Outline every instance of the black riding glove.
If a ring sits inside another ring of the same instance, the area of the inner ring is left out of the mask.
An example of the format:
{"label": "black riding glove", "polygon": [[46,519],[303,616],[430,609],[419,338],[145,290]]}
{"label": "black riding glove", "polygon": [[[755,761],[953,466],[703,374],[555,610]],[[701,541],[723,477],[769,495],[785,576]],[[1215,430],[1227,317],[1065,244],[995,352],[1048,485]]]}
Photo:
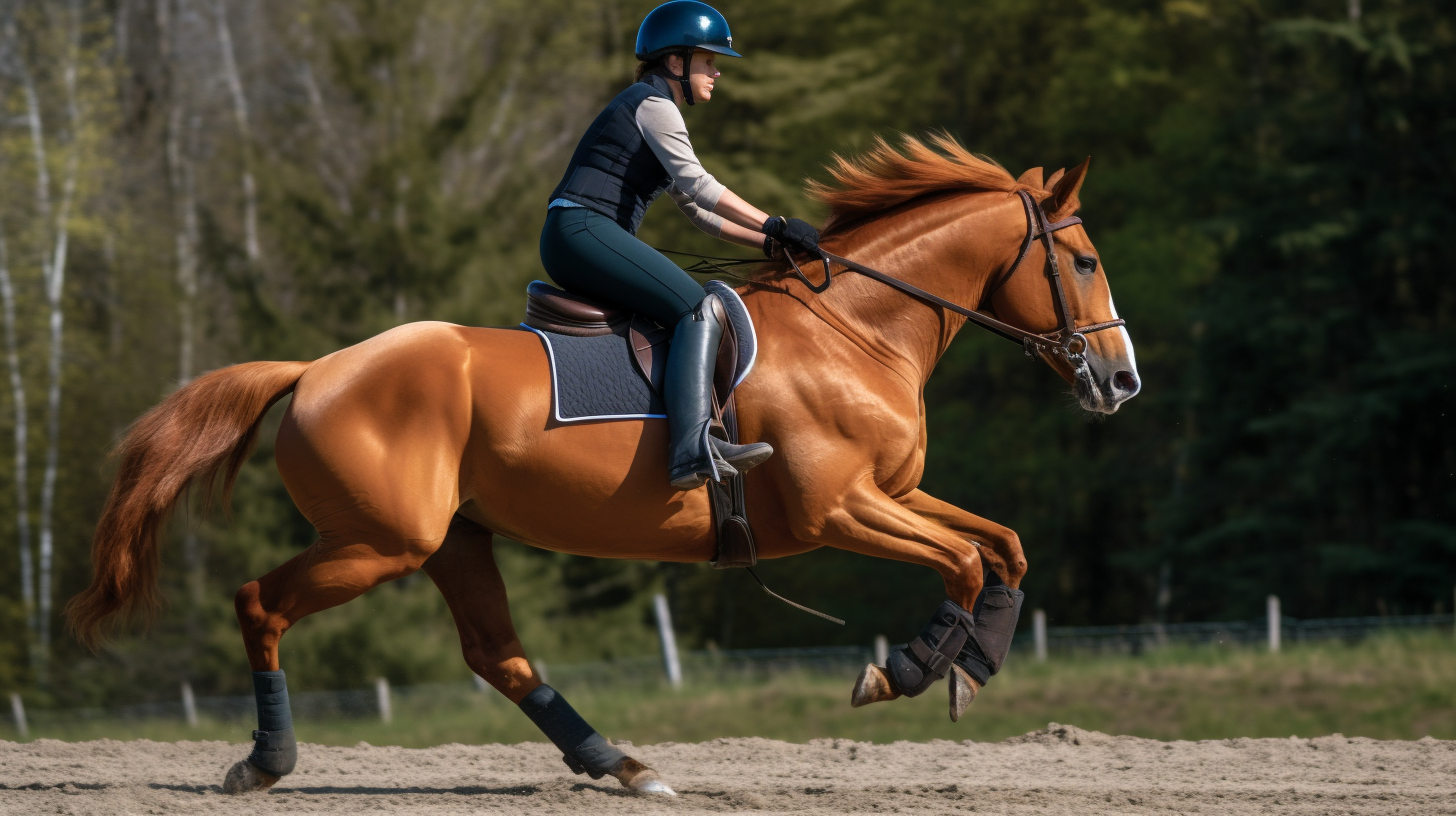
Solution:
{"label": "black riding glove", "polygon": [[761,230],[769,239],[765,244],[765,252],[771,256],[775,243],[783,246],[787,249],[794,249],[816,256],[818,251],[819,232],[808,223],[796,218],[786,218],[782,216],[774,216],[765,221]]}

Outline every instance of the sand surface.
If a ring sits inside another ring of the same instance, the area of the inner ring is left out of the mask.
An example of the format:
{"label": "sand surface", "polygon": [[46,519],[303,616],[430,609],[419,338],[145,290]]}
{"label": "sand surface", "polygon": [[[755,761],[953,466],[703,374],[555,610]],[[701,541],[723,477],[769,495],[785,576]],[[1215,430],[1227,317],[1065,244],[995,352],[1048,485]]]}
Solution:
{"label": "sand surface", "polygon": [[220,742],[0,742],[0,814],[326,814],[411,813],[610,814],[735,812],[822,814],[854,813],[1121,814],[1168,813],[1236,814],[1456,814],[1456,742],[1428,738],[1410,742],[1341,737],[1175,742],[1109,736],[1053,723],[1045,729],[998,743],[949,742],[876,744],[824,739],[801,745],[758,739],[724,739],[703,743],[636,746],[626,750],[656,768],[681,795],[673,800],[626,793],[610,777],[599,781],[573,776],[548,744],[443,746],[427,749],[301,745],[298,769],[270,792],[233,797],[220,792],[224,772],[248,747]]}

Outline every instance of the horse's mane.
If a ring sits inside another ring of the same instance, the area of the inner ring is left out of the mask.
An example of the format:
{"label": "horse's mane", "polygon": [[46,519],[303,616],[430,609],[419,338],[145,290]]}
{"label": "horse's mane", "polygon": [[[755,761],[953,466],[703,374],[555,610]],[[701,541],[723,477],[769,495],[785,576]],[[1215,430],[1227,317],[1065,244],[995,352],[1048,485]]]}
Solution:
{"label": "horse's mane", "polygon": [[[871,148],[858,156],[848,157],[836,154],[826,168],[834,181],[827,183],[811,179],[806,185],[807,195],[831,207],[820,237],[829,238],[845,233],[869,217],[927,195],[951,192],[1014,192],[1024,189],[1040,200],[1049,193],[1041,187],[1017,179],[993,159],[972,153],[948,133],[933,133],[927,140],[903,134],[898,148],[881,137],[876,137]],[[771,262],[761,267],[757,278],[776,278],[788,270],[787,263]]]}
{"label": "horse's mane", "polygon": [[915,136],[903,135],[899,150],[881,137],[876,137],[872,148],[859,156],[848,158],[836,154],[827,169],[834,180],[832,184],[809,180],[806,190],[811,197],[829,205],[832,210],[823,230],[826,235],[833,235],[852,222],[929,194],[954,191],[998,192],[1032,191],[1038,199],[1046,194],[1042,189],[1020,182],[995,161],[972,153],[948,133],[936,133],[929,136],[929,143]]}

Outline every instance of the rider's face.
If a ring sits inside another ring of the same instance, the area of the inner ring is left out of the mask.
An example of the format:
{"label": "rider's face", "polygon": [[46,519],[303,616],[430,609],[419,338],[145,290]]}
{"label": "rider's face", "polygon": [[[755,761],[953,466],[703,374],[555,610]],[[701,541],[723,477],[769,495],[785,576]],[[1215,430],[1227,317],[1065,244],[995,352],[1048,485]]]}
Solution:
{"label": "rider's face", "polygon": [[710,101],[715,80],[721,74],[716,70],[715,63],[716,53],[698,50],[694,53],[692,61],[692,74],[690,78],[690,84],[696,101],[700,103]]}
{"label": "rider's face", "polygon": [[[690,85],[695,101],[700,103],[710,101],[716,78],[720,75],[715,66],[716,53],[698,49],[693,55],[691,66]],[[682,58],[676,55],[670,55],[667,59],[667,67],[673,73],[681,75]],[[674,82],[674,96],[681,92],[678,85]]]}

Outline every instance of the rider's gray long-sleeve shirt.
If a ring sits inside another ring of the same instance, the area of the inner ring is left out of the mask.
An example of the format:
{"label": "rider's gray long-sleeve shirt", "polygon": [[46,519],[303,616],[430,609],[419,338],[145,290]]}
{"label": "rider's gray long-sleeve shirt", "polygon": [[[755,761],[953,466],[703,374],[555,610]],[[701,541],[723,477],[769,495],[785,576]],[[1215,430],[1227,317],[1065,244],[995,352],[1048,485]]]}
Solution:
{"label": "rider's gray long-sleeve shirt", "polygon": [[636,112],[636,122],[644,139],[674,181],[667,191],[677,205],[700,229],[714,236],[720,235],[723,219],[712,211],[727,188],[704,169],[694,153],[683,116],[673,100],[655,96],[643,99]]}

